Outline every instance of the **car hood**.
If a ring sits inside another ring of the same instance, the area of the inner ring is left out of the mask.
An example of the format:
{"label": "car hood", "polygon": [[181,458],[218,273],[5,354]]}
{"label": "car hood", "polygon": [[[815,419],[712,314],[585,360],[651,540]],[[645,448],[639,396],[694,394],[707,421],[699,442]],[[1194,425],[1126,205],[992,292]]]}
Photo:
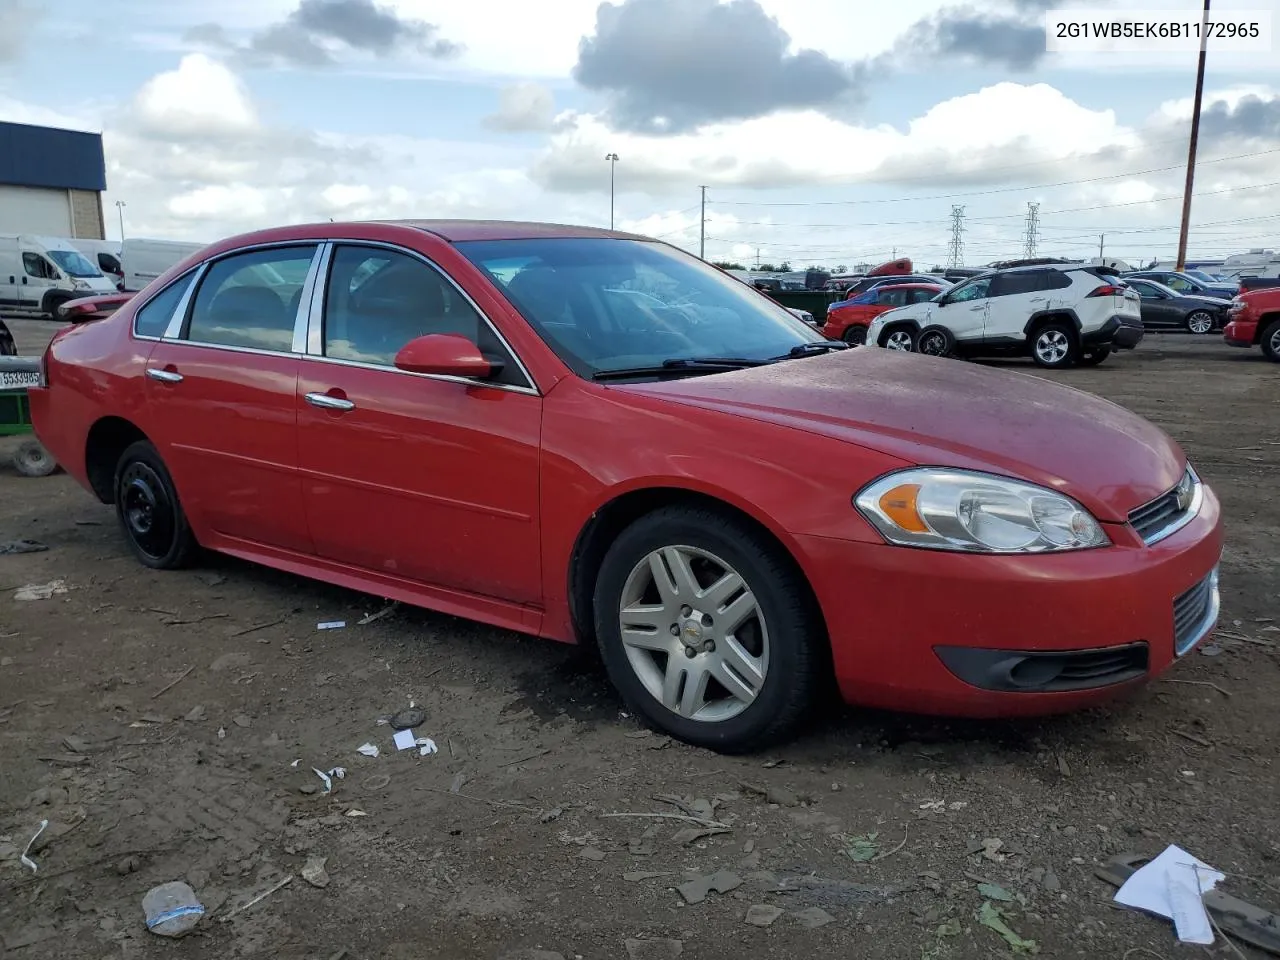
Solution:
{"label": "car hood", "polygon": [[1188,304],[1202,304],[1207,306],[1224,307],[1230,304],[1230,299],[1210,294],[1197,294],[1195,295],[1183,295],[1178,299],[1188,302]]}
{"label": "car hood", "polygon": [[870,348],[860,348],[721,374],[616,387],[676,402],[796,428],[877,451],[911,463],[980,470],[1021,479],[1056,489],[1078,500],[1102,521],[1124,522],[1129,511],[1169,491],[1185,471],[1185,458],[1175,443],[1155,425],[1117,405],[1093,395],[1027,375],[989,369],[958,361]]}

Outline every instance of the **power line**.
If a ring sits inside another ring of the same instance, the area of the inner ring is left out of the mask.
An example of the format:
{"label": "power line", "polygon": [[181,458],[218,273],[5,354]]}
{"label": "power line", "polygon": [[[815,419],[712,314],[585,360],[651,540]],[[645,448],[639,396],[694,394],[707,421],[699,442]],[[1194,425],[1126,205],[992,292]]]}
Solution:
{"label": "power line", "polygon": [[[1042,184],[995,188],[985,190],[917,197],[907,197],[830,201],[716,201],[719,205],[786,207],[831,206],[856,205],[964,198],[1086,184],[1184,169],[1183,163],[1167,166],[1123,173]],[[1269,150],[1200,161],[1200,165],[1252,158],[1280,152],[1280,147]],[[859,185],[868,185],[867,181]]]}

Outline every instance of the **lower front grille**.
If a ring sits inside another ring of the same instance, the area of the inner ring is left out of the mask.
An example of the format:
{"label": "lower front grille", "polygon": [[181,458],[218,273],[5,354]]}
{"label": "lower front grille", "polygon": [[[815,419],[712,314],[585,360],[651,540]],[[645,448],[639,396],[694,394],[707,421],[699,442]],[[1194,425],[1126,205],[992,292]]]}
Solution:
{"label": "lower front grille", "polygon": [[1176,598],[1173,603],[1175,653],[1178,657],[1184,655],[1205,637],[1216,624],[1220,608],[1219,572],[1216,566],[1208,576]]}

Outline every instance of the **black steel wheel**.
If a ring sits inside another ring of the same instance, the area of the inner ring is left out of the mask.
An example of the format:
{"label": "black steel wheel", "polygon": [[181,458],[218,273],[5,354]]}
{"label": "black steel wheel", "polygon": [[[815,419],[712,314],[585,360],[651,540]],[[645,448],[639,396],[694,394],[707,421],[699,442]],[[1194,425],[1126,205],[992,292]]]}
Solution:
{"label": "black steel wheel", "polygon": [[861,346],[866,344],[867,334],[867,327],[858,324],[854,324],[847,328],[842,336],[843,340],[851,346]]}
{"label": "black steel wheel", "polygon": [[155,448],[148,441],[139,441],[127,448],[120,459],[116,472],[115,495],[117,514],[131,549],[144,565],[157,569],[176,569],[189,564],[197,546],[169,473]]}

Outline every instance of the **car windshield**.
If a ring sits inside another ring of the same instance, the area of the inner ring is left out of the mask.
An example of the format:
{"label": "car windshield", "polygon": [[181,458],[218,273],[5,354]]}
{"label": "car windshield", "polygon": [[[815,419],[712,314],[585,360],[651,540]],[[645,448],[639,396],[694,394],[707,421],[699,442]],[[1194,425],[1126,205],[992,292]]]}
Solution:
{"label": "car windshield", "polygon": [[616,238],[541,238],[518,240],[464,241],[456,244],[457,249],[491,278],[550,347],[580,376],[587,378],[614,371],[668,366],[688,372],[715,372],[708,368],[680,366],[678,362],[720,357],[759,362],[781,358],[803,344],[825,342],[821,335],[777,303],[738,280],[692,256],[662,243]]}
{"label": "car windshield", "polygon": [[1203,283],[1211,285],[1220,284],[1221,281],[1210,275],[1201,271],[1195,270],[1187,270],[1186,275]]}
{"label": "car windshield", "polygon": [[48,256],[65,272],[71,277],[80,278],[89,278],[102,276],[101,272],[95,267],[79,252],[64,250],[47,250]]}

